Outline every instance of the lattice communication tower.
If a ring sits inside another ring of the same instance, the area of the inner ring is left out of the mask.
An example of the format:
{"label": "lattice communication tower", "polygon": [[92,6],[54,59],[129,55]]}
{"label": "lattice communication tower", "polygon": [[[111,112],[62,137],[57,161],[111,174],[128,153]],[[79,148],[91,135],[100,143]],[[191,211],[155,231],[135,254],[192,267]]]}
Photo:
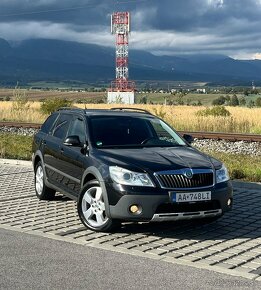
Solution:
{"label": "lattice communication tower", "polygon": [[135,83],[128,80],[129,76],[128,63],[129,41],[130,23],[130,12],[114,12],[111,16],[111,33],[116,35],[116,80],[111,83],[111,87],[109,90],[113,92],[134,92],[135,88]]}

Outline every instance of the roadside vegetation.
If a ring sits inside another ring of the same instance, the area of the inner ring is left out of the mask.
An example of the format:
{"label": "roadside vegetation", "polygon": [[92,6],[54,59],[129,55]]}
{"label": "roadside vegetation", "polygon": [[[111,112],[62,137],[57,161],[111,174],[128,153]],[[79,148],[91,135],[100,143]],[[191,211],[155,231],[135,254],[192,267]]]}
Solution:
{"label": "roadside vegetation", "polygon": [[4,133],[0,133],[0,158],[14,159],[25,160],[31,160],[32,154],[32,137],[30,136],[22,136],[14,134]]}
{"label": "roadside vegetation", "polygon": [[232,179],[242,180],[246,181],[255,182],[261,182],[261,156],[254,156],[235,154],[230,154],[211,151],[204,150],[204,152],[211,156],[220,160],[226,165],[229,171],[230,177]]}

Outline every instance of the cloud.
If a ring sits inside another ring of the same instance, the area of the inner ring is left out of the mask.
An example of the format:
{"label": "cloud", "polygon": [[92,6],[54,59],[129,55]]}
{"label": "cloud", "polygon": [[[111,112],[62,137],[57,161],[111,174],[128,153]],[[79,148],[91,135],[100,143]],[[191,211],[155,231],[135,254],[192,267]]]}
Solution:
{"label": "cloud", "polygon": [[74,41],[85,43],[92,43],[102,45],[111,44],[111,47],[114,43],[114,39],[109,30],[103,30],[98,26],[96,32],[92,30],[82,30],[81,27],[73,26],[66,24],[47,22],[37,22],[33,21],[27,22],[20,21],[22,22],[8,23],[2,24],[0,27],[0,35],[4,38],[8,40],[13,40],[20,41],[32,38],[59,39],[61,40]]}
{"label": "cloud", "polygon": [[252,58],[255,59],[261,60],[261,53],[255,53]]}
{"label": "cloud", "polygon": [[261,44],[261,0],[149,0],[118,4],[117,0],[80,0],[76,2],[71,0],[2,0],[0,16],[0,37],[10,40],[21,40],[31,38],[47,38],[69,40],[110,46],[114,46],[114,38],[110,34],[110,14],[114,11],[131,11],[132,21],[132,31],[130,41],[131,48],[144,49],[159,54],[198,53],[219,53],[241,58],[259,56]]}

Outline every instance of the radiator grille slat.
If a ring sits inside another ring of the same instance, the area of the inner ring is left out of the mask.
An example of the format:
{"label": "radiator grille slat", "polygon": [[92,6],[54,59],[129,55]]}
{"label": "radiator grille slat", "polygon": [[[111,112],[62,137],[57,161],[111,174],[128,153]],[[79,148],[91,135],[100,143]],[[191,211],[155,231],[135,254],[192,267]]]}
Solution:
{"label": "radiator grille slat", "polygon": [[193,174],[193,177],[190,179],[185,176],[182,174],[156,174],[160,183],[162,187],[167,188],[172,188],[176,189],[185,188],[196,188],[205,187],[213,185],[213,172],[210,172],[206,173],[201,173]]}

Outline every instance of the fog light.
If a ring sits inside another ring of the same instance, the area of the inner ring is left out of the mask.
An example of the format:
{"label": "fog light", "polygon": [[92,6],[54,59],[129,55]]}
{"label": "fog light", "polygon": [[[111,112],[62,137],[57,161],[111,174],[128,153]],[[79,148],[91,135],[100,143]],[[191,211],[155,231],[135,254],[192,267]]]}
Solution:
{"label": "fog light", "polygon": [[231,206],[232,202],[232,199],[228,199],[227,204],[229,206]]}
{"label": "fog light", "polygon": [[131,213],[135,214],[139,214],[141,211],[141,209],[138,205],[134,204],[135,205],[131,205],[129,209]]}

